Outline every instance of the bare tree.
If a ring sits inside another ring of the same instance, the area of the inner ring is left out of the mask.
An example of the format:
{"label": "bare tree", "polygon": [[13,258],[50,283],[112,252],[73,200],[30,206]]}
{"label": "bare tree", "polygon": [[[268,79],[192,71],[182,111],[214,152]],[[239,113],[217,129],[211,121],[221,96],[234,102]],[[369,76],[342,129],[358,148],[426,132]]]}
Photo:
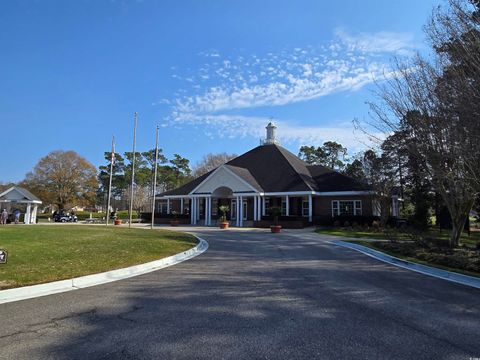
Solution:
{"label": "bare tree", "polygon": [[408,151],[414,155],[431,179],[433,188],[440,194],[450,213],[453,227],[450,239],[450,246],[457,246],[465,223],[475,198],[480,192],[480,127],[478,122],[480,105],[479,89],[480,85],[480,68],[479,64],[480,44],[478,15],[479,6],[465,0],[451,0],[448,9],[436,8],[426,28],[428,37],[435,51],[433,59],[429,60],[417,55],[408,63],[396,63],[396,72],[384,84],[379,86],[378,94],[381,102],[370,104],[378,121],[376,125],[387,132],[401,130],[408,134]]}
{"label": "bare tree", "polygon": [[237,156],[237,155],[233,154],[223,153],[214,154],[210,153],[201,158],[203,159],[197,163],[193,168],[193,176],[196,178],[224,164]]}

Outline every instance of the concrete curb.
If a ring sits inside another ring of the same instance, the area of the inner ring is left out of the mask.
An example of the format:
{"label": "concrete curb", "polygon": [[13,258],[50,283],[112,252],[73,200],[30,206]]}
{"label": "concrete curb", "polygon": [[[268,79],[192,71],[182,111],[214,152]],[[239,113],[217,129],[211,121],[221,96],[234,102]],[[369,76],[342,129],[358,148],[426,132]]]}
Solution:
{"label": "concrete curb", "polygon": [[338,241],[333,241],[333,244],[343,247],[358,251],[378,260],[406,269],[445,280],[480,289],[480,278],[461,274],[416,263],[401,259],[361,245],[337,240]]}
{"label": "concrete curb", "polygon": [[209,246],[207,241],[194,235],[199,240],[199,244],[193,248],[184,252],[161,259],[146,263],[96,274],[88,275],[75,278],[47,283],[4,290],[0,291],[0,304],[38,297],[90,287],[124,279],[148,273],[177,264],[195,257],[201,254],[207,250]]}

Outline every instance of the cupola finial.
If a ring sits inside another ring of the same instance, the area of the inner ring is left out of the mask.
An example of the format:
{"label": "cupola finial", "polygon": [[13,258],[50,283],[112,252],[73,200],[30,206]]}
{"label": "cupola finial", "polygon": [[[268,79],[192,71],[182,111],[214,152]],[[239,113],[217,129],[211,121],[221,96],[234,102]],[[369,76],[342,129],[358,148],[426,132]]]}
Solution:
{"label": "cupola finial", "polygon": [[272,117],[271,120],[267,126],[266,127],[266,135],[265,144],[278,144],[278,142],[276,139],[276,130],[277,128],[274,122]]}

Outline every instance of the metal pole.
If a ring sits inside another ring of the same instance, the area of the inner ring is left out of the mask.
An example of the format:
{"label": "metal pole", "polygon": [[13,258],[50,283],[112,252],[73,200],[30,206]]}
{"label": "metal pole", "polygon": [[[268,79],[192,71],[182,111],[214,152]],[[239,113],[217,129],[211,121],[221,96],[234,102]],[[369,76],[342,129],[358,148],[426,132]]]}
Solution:
{"label": "metal pole", "polygon": [[154,170],[153,191],[153,197],[152,208],[151,225],[151,229],[153,229],[154,225],[155,204],[156,196],[156,190],[157,172],[158,148],[159,126],[157,124],[156,131],[156,139],[154,163]]}
{"label": "metal pole", "polygon": [[109,222],[110,213],[109,211],[110,207],[111,193],[112,182],[113,172],[113,167],[115,156],[115,139],[113,135],[112,137],[112,150],[110,160],[111,164],[110,165],[109,184],[108,193],[107,205],[106,214],[106,226],[108,226]]}
{"label": "metal pole", "polygon": [[137,112],[135,112],[134,115],[134,125],[133,146],[132,163],[131,184],[130,204],[129,209],[129,228],[131,227],[132,219],[133,205],[134,191],[134,187],[135,165],[136,152],[135,154],[136,139],[137,119]]}

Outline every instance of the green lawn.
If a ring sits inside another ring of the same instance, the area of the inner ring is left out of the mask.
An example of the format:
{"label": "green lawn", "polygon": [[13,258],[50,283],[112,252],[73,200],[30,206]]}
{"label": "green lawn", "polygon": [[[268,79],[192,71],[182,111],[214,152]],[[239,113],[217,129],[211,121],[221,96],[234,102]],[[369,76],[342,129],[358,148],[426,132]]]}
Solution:
{"label": "green lawn", "polygon": [[0,227],[0,248],[8,251],[8,264],[0,264],[0,289],[43,283],[116,269],[159,259],[184,251],[196,245],[197,241],[192,235],[163,230],[130,229],[126,228],[79,225],[9,225]]}
{"label": "green lawn", "polygon": [[[317,229],[316,232],[320,234],[324,234],[344,237],[357,238],[384,239],[389,239],[393,234],[397,240],[410,240],[410,238],[407,234],[399,232],[395,234],[391,233],[387,234],[381,231],[373,232],[375,231],[357,230],[352,230],[337,228],[330,229]],[[472,232],[469,237],[467,233],[462,234],[461,239],[462,244],[470,245],[474,245],[480,241],[480,232]],[[449,231],[445,230],[440,231],[437,229],[430,229],[425,235],[429,237],[438,239],[448,241],[449,237]]]}

